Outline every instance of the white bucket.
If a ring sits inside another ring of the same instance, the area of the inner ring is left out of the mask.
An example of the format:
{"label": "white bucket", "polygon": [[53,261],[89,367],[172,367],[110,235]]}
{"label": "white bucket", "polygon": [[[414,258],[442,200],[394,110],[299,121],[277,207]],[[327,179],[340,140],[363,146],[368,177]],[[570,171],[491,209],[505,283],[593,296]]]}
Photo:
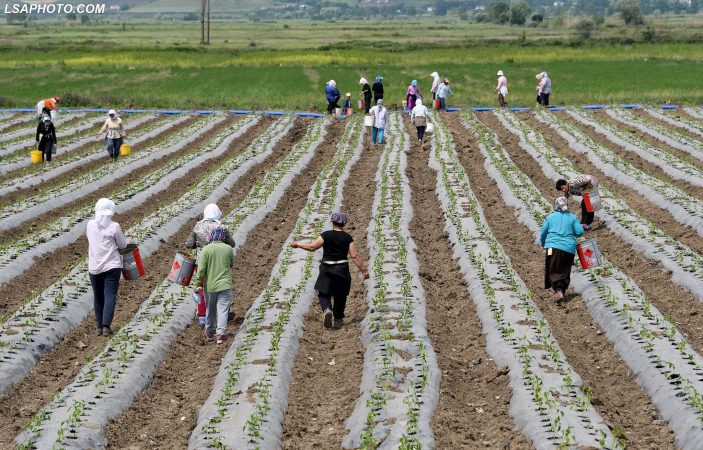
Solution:
{"label": "white bucket", "polygon": [[590,239],[582,242],[577,245],[577,253],[582,266],[585,269],[593,268],[602,265],[601,255],[596,239]]}
{"label": "white bucket", "polygon": [[364,125],[367,127],[373,127],[374,123],[374,116],[370,115],[368,115],[364,117]]}
{"label": "white bucket", "polygon": [[602,209],[602,205],[599,191],[596,187],[589,192],[583,192],[583,199],[586,211],[590,212],[594,212]]}
{"label": "white bucket", "polygon": [[342,108],[335,108],[335,117],[339,117],[338,118],[342,116]]}
{"label": "white bucket", "polygon": [[430,122],[428,122],[426,128],[425,133],[428,134],[433,134],[434,130],[434,124]]}

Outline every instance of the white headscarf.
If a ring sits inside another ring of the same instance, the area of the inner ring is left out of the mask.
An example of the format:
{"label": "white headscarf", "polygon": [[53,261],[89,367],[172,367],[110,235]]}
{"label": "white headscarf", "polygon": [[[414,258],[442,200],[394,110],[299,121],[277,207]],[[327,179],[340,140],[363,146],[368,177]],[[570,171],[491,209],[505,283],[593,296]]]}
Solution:
{"label": "white headscarf", "polygon": [[567,198],[562,196],[563,197],[560,197],[556,198],[554,205],[554,210],[560,212],[567,212],[568,210],[568,202]]}
{"label": "white headscarf", "polygon": [[117,113],[114,109],[110,109],[108,112],[108,117],[112,115],[114,115],[115,118],[119,117]]}
{"label": "white headscarf", "polygon": [[200,222],[207,220],[213,220],[219,224],[222,217],[222,212],[216,204],[212,203],[206,206],[203,213],[203,220]]}
{"label": "white headscarf", "polygon": [[421,99],[417,99],[416,102],[416,106],[423,106],[422,100]]}
{"label": "white headscarf", "polygon": [[335,80],[330,80],[327,84],[332,86],[335,87],[336,87],[336,83]]}
{"label": "white headscarf", "polygon": [[437,72],[433,72],[430,76],[434,78],[439,78],[439,74]]}
{"label": "white headscarf", "polygon": [[111,200],[107,198],[101,198],[96,202],[95,209],[95,220],[97,224],[98,228],[104,228],[108,226],[112,221],[112,216],[116,213],[116,208],[115,203]]}
{"label": "white headscarf", "polygon": [[359,82],[360,85],[368,84],[368,81],[364,78],[362,77]]}

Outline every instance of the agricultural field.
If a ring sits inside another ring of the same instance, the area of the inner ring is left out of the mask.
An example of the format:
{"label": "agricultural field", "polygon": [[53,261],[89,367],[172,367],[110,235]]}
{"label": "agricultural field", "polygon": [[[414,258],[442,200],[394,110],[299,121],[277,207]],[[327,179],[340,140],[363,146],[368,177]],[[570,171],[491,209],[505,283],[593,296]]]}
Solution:
{"label": "agricultural field", "polygon": [[[90,112],[65,112],[60,118],[61,148],[51,164],[31,165],[26,155],[33,128],[32,114],[6,112],[0,115],[0,448],[35,448],[363,448],[442,449],[511,448],[697,449],[703,437],[703,113],[700,107],[504,110],[433,113],[435,132],[420,144],[407,114],[391,112],[384,145],[371,145],[360,113],[343,120],[312,115],[136,112],[123,115],[133,153],[112,163],[94,137],[102,117]],[[216,201],[235,240],[233,313],[224,346],[205,341],[188,288],[168,282],[169,267],[207,204]],[[567,301],[557,306],[543,287],[543,254],[536,237],[555,197],[554,179],[588,173],[598,177],[604,204],[588,237],[598,239],[605,264],[589,271],[574,264]],[[147,272],[143,278],[120,282],[113,337],[95,336],[84,232],[97,198],[114,198],[119,222],[129,241],[138,244]],[[372,277],[365,283],[356,269],[343,327],[324,329],[314,289],[320,255],[290,248],[291,240],[311,240],[330,227],[329,214],[339,209],[351,215],[348,228]]]}

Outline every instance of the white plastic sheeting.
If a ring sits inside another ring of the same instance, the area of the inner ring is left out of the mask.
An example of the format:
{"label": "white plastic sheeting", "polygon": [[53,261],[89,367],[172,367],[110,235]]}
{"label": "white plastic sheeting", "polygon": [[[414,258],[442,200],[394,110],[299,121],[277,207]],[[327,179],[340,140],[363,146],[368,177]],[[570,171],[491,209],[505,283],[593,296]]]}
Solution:
{"label": "white plastic sheeting", "polygon": [[[679,114],[675,117],[671,116],[676,112],[668,113],[664,113],[654,108],[645,108],[644,111],[652,117],[675,127],[684,129],[685,130],[700,137],[703,137],[703,123],[689,118]],[[699,144],[699,149],[703,151]]]}

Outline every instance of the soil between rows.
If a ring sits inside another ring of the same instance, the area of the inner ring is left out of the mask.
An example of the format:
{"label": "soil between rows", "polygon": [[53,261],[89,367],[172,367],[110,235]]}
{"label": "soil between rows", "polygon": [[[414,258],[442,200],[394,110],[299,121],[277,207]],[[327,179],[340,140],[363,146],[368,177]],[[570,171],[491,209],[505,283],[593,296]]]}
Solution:
{"label": "soil between rows", "polygon": [[597,133],[592,126],[583,124],[577,121],[563,112],[554,113],[585,133],[595,141],[614,152],[636,167],[657,178],[673,185],[681,189],[691,195],[696,195],[699,199],[703,199],[703,187],[694,186],[683,180],[675,179],[663,172],[661,168],[636,154],[608,140],[605,135]]}
{"label": "soil between rows", "polygon": [[[108,339],[104,336],[95,336],[95,321],[92,310],[79,327],[73,330],[53,349],[39,360],[36,366],[24,380],[6,391],[0,399],[0,448],[9,447],[23,425],[43,406],[51,399],[52,395],[71,383],[87,361],[102,350]],[[174,235],[163,243],[156,252],[144,260],[144,265],[147,269],[146,275],[138,280],[131,282],[121,281],[113,325],[114,331],[128,322],[140,306],[148,297],[154,288],[159,285],[168,273],[175,253],[182,249],[182,245],[196,222],[194,217]],[[272,165],[270,157],[239,180],[230,190],[233,198],[244,196],[262,173]],[[156,210],[165,199],[151,197],[149,201],[131,210],[129,214],[118,214],[114,219],[122,225],[127,215],[131,221],[140,219]],[[263,129],[254,127],[231,144],[226,154],[231,155],[241,152]],[[195,169],[183,181],[184,188],[188,183],[194,183],[208,171],[214,168],[221,160],[219,158]],[[81,249],[71,250],[83,254],[88,243],[83,242]],[[46,273],[46,278],[50,277],[52,273]]]}
{"label": "soil between rows", "polygon": [[[57,274],[66,273],[82,257],[86,255],[87,242],[84,236],[73,243],[35,258],[35,263],[20,275],[0,286],[0,314],[7,314],[23,304],[32,292],[41,292],[56,281]],[[163,204],[180,197],[184,189],[196,182],[197,176],[201,176],[221,161],[235,149],[240,150],[246,147],[260,130],[255,126],[231,144],[229,151],[170,183],[169,186],[179,186],[179,189],[167,189],[150,198],[140,206],[124,212],[118,210],[120,225],[124,231],[144,216],[146,211],[151,212]],[[99,198],[109,197],[120,189],[114,181],[98,190],[88,194],[79,200],[42,215],[23,225],[3,232],[16,234],[15,239],[36,229],[40,229],[50,221],[65,216],[87,204],[94,204]],[[175,157],[181,157],[181,153],[159,159],[118,179],[120,185],[124,186],[133,183],[149,172],[157,169]],[[193,151],[205,145],[226,126],[226,122],[206,133],[192,145]]]}
{"label": "soil between rows", "polygon": [[[106,432],[109,448],[152,449],[186,448],[189,437],[197,422],[198,411],[210,394],[222,359],[232,342],[232,338],[239,329],[243,317],[268,282],[271,272],[285,241],[291,232],[306,201],[310,188],[321,169],[332,157],[337,143],[343,132],[343,122],[335,122],[330,127],[325,141],[318,148],[316,154],[310,163],[293,181],[274,211],[267,215],[260,225],[251,231],[245,243],[238,251],[233,272],[234,284],[232,309],[236,319],[230,322],[228,328],[228,338],[223,346],[205,342],[203,330],[194,320],[176,340],[160,365],[150,385],[135,401],[131,409],[111,423]],[[275,148],[276,159],[284,157],[302,135],[299,127],[294,140],[289,138],[282,140]],[[219,206],[223,211],[235,207],[246,194],[248,190],[238,199],[228,199]],[[264,171],[258,171],[257,178],[263,177]]]}
{"label": "soil between rows", "polygon": [[[444,229],[445,221],[435,189],[437,174],[428,164],[430,145],[427,141],[422,148],[415,140],[408,159],[408,174],[412,195],[413,217],[410,230],[417,247],[416,252],[420,267],[419,271],[427,302],[427,328],[442,374],[439,402],[431,424],[437,449],[473,449],[482,447],[498,449],[531,449],[529,441],[515,425],[508,411],[512,392],[508,385],[509,375],[506,369],[497,367],[487,352],[483,328],[458,265],[452,257],[452,246]],[[415,129],[406,119],[406,131],[414,138]]]}
{"label": "soil between rows", "polygon": [[[641,109],[635,109],[630,111],[634,115],[645,120],[656,123],[660,125],[671,129],[693,141],[687,143],[692,144],[701,140],[701,137],[690,131],[685,128],[672,124],[670,124],[660,119],[649,114],[645,111]],[[677,112],[674,118],[677,118],[682,115]],[[692,158],[689,154],[688,158]],[[664,114],[668,116],[665,112]]]}
{"label": "soil between rows", "polygon": [[[4,182],[9,179],[30,174],[38,174],[43,168],[53,163],[45,163],[43,164],[31,165],[16,169],[0,176],[0,183]],[[96,142],[88,142],[70,151],[69,155],[72,157],[81,157],[87,155]],[[151,119],[128,131],[131,134],[139,131],[162,119],[160,116],[156,116]],[[103,124],[98,124],[88,130],[87,137],[95,136]],[[63,154],[60,146],[57,155],[51,160],[60,160]],[[56,138],[66,139],[71,138],[71,135],[63,137],[59,134]],[[4,200],[4,194],[0,199]]]}
{"label": "soil between rows", "polygon": [[[627,275],[634,280],[643,292],[662,313],[674,321],[679,329],[698,352],[703,350],[703,304],[689,292],[672,281],[670,272],[659,263],[649,259],[641,252],[609,230],[597,219],[592,232],[587,233],[587,237],[597,239],[601,250],[611,261]],[[554,187],[554,180],[545,177],[538,163],[520,147],[518,138],[503,127],[494,115],[483,115],[482,119],[499,137],[501,143],[512,159],[540,190],[545,197],[550,200],[558,195]],[[572,211],[580,218],[580,203],[571,202]],[[698,248],[703,247],[703,238],[692,236]],[[659,212],[654,210],[654,214]]]}
{"label": "soil between rows", "polygon": [[[365,317],[367,309],[365,284],[354,263],[350,262],[353,282],[345,310],[345,322],[342,328],[337,330],[324,328],[321,321],[321,312],[316,295],[311,300],[311,306],[304,319],[304,330],[292,371],[292,379],[288,399],[288,408],[284,416],[282,449],[316,448],[329,449],[342,447],[341,443],[347,432],[344,423],[351,414],[359,397],[364,355],[364,348],[361,342],[361,322]],[[344,188],[341,210],[348,214],[350,221],[345,230],[353,236],[361,259],[368,267],[368,255],[366,231],[371,218],[373,201],[376,185],[374,178],[382,151],[382,146],[365,145],[359,161],[353,166]],[[334,365],[329,364],[334,359]]]}
{"label": "soil between rows", "polygon": [[[683,118],[697,122],[703,125],[703,119],[702,119],[695,117],[687,112],[683,109],[680,108],[678,109],[667,112],[663,112],[668,115],[670,114],[674,116],[676,118],[680,117]],[[701,110],[700,107],[699,110]]]}
{"label": "soil between rows", "polygon": [[[636,377],[607,340],[603,331],[592,319],[579,294],[570,291],[568,304],[557,306],[551,299],[551,292],[543,289],[543,256],[534,243],[532,235],[528,228],[518,222],[511,208],[504,204],[499,190],[495,183],[487,174],[483,166],[484,159],[474,140],[461,139],[468,133],[456,116],[445,116],[459,151],[459,157],[472,182],[472,188],[480,203],[493,233],[503,246],[511,260],[512,265],[534,295],[537,305],[552,327],[552,331],[568,361],[584,382],[593,392],[592,404],[611,428],[618,428],[631,449],[675,449],[673,434],[647,395],[636,382]],[[479,113],[478,117],[484,121],[484,115]]]}

